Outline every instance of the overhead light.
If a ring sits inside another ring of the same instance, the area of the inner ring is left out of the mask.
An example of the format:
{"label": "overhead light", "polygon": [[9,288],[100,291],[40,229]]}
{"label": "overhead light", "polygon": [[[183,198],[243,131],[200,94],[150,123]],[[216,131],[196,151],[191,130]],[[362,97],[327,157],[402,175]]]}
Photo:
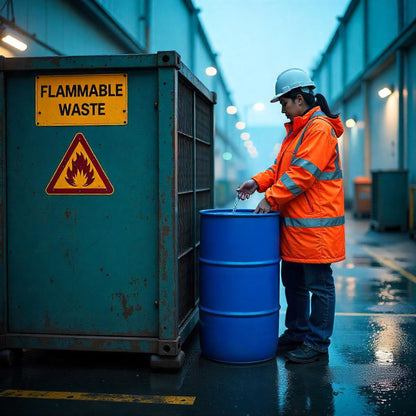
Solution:
{"label": "overhead light", "polygon": [[257,150],[253,144],[252,146],[248,147],[247,148],[248,153],[249,153],[252,158],[257,158],[258,156],[259,155]]}
{"label": "overhead light", "polygon": [[13,36],[9,34],[2,36],[1,40],[11,46],[21,51],[25,51],[27,48],[27,44],[21,41]]}
{"label": "overhead light", "polygon": [[392,90],[394,90],[390,87],[384,87],[378,91],[378,94],[380,98],[385,98],[392,94]]}
{"label": "overhead light", "polygon": [[211,76],[215,76],[217,74],[217,70],[216,68],[212,66],[208,66],[205,70],[206,75]]}
{"label": "overhead light", "polygon": [[236,128],[240,130],[241,130],[245,129],[246,125],[246,123],[241,121],[240,121],[236,123]]}
{"label": "overhead light", "polygon": [[246,140],[250,139],[250,134],[248,132],[245,132],[241,133],[240,137],[242,140]]}
{"label": "overhead light", "polygon": [[354,118],[350,118],[346,120],[345,124],[347,128],[353,128],[356,124],[356,122]]}
{"label": "overhead light", "polygon": [[232,159],[232,153],[230,152],[224,152],[222,156],[224,160],[226,160],[227,161]]}
{"label": "overhead light", "polygon": [[260,102],[253,104],[253,110],[257,111],[259,112],[264,110],[265,108],[265,107],[264,103]]}
{"label": "overhead light", "polygon": [[227,113],[232,115],[237,113],[237,107],[236,107],[232,105],[228,106],[226,109]]}

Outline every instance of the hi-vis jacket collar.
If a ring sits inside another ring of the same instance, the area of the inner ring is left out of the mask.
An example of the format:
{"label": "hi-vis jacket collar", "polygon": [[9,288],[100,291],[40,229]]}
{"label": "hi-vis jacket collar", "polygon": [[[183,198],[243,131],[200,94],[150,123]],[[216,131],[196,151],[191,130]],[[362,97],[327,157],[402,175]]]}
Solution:
{"label": "hi-vis jacket collar", "polygon": [[285,123],[285,127],[288,135],[294,134],[296,135],[299,131],[301,129],[306,125],[311,118],[316,112],[320,112],[323,117],[330,123],[334,130],[335,134],[337,138],[341,136],[344,130],[342,123],[339,117],[334,119],[328,117],[324,114],[319,106],[317,106],[312,108],[306,113],[302,116],[295,117],[293,122],[289,122]]}

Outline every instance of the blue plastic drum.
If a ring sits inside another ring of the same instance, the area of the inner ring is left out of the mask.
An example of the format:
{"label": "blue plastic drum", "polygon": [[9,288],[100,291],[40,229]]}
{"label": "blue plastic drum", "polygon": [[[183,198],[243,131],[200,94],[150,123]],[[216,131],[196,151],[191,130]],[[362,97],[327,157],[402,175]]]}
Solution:
{"label": "blue plastic drum", "polygon": [[207,358],[222,362],[238,364],[267,361],[275,356],[278,340],[279,318],[279,266],[280,262],[279,231],[279,213],[253,214],[253,210],[227,210],[216,209],[201,211],[200,282],[200,340],[202,352]]}

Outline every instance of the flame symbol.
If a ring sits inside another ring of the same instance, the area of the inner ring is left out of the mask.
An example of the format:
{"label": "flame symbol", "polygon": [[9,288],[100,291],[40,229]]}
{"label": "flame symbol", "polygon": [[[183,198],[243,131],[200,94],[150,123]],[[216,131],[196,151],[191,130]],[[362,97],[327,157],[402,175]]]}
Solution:
{"label": "flame symbol", "polygon": [[83,187],[87,187],[93,183],[95,179],[94,176],[94,169],[91,169],[87,159],[80,153],[76,153],[77,156],[75,161],[72,160],[72,169],[68,167],[65,179],[69,185],[79,188]]}

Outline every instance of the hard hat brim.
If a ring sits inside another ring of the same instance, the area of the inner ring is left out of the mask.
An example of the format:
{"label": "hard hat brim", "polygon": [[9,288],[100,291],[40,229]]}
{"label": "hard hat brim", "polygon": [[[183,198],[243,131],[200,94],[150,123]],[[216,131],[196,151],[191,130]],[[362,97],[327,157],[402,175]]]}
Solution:
{"label": "hard hat brim", "polygon": [[[308,88],[312,90],[313,90],[317,87],[314,84],[312,85],[303,86],[301,85],[295,86],[292,88],[288,89],[288,90],[274,96],[272,100],[269,102],[273,103],[278,102],[281,97],[289,92],[294,90],[294,89],[298,88],[302,89],[303,88]],[[306,92],[305,90],[304,92]]]}

